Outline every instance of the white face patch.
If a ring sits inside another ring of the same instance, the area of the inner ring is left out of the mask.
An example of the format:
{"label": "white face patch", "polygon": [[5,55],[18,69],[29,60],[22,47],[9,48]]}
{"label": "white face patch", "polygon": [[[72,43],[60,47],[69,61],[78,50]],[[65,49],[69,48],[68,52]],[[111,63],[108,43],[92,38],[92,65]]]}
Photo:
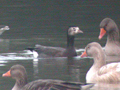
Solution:
{"label": "white face patch", "polygon": [[73,36],[74,36],[74,35],[79,33],[80,30],[79,27],[71,27],[70,29],[69,27],[68,34]]}
{"label": "white face patch", "polygon": [[78,33],[80,29],[78,28],[80,27],[76,27],[76,29],[75,33]]}

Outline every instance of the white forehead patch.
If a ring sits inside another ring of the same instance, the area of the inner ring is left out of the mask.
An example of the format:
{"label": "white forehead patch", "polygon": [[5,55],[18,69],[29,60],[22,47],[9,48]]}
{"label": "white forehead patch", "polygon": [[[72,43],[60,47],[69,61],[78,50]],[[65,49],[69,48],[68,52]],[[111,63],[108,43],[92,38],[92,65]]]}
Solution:
{"label": "white forehead patch", "polygon": [[79,27],[76,27],[76,33],[78,33],[79,29],[80,31]]}
{"label": "white forehead patch", "polygon": [[68,33],[69,35],[73,35],[73,36],[79,33],[80,33],[80,31],[79,27],[71,27],[70,29],[69,27]]}

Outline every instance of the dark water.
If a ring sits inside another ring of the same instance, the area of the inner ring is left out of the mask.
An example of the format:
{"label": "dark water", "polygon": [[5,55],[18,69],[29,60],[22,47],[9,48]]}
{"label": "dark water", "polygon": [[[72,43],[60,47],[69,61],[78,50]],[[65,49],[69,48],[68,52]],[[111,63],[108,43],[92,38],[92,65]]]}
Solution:
{"label": "dark water", "polygon": [[[110,0],[75,0],[41,0],[37,1],[27,0],[11,0],[13,1],[5,0],[1,0],[0,5],[0,24],[2,25],[6,25],[10,26],[10,30],[3,33],[0,37],[0,75],[1,75],[7,71],[12,65],[16,64],[20,64],[24,65],[27,70],[29,81],[32,81],[38,79],[59,79],[69,81],[76,81],[85,82],[85,77],[86,73],[92,64],[93,63],[92,59],[82,59],[78,57],[72,59],[62,58],[56,58],[42,59],[34,60],[31,53],[24,51],[26,47],[34,47],[35,44],[39,44],[51,46],[66,47],[66,30],[71,26],[76,26],[81,27],[79,28],[85,32],[82,34],[76,35],[75,41],[75,45],[76,49],[80,51],[80,55],[82,50],[83,51],[85,46],[90,42],[94,41],[99,42],[103,47],[105,44],[106,40],[106,36],[100,41],[98,40],[99,30],[99,24],[102,19],[106,17],[109,17],[113,19],[119,26],[120,22],[119,16],[120,14],[119,10],[120,6],[120,4],[119,6],[120,1]],[[10,90],[14,84],[14,80],[10,78],[6,78],[0,77],[0,89],[3,90]],[[103,87],[102,88],[102,89],[99,88],[95,89],[90,89],[92,90],[111,90],[109,89],[113,90],[117,87],[113,86],[111,89],[108,84],[107,89]],[[116,89],[117,90],[120,88]]]}

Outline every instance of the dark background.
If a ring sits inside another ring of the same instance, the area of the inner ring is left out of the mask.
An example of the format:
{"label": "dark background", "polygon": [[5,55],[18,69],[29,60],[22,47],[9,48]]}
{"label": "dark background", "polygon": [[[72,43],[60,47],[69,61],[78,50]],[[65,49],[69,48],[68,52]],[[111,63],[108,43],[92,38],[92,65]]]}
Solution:
{"label": "dark background", "polygon": [[99,24],[102,19],[106,17],[109,17],[113,19],[119,26],[120,20],[119,18],[120,14],[120,1],[118,0],[33,0],[11,0],[13,1],[5,0],[1,0],[0,3],[0,24],[7,25],[9,25],[11,29],[5,33],[4,32],[4,36],[1,37],[4,38],[13,38],[11,39],[18,38],[41,38],[43,34],[44,35],[57,34],[57,35],[66,33],[65,30],[67,30],[69,26],[78,26],[85,32],[83,36],[87,36],[91,33],[92,35],[90,36],[88,37],[91,37],[94,35],[98,37],[98,33],[97,34],[95,32],[99,32]]}

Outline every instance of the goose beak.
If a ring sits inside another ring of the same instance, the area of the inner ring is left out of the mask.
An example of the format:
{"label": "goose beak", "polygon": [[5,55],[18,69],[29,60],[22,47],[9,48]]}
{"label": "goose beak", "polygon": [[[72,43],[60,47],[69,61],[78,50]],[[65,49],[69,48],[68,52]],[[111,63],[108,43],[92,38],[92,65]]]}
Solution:
{"label": "goose beak", "polygon": [[100,34],[98,38],[101,39],[102,39],[102,38],[106,33],[105,29],[104,28],[100,28]]}
{"label": "goose beak", "polygon": [[79,29],[78,32],[79,33],[83,33],[83,31]]}
{"label": "goose beak", "polygon": [[87,57],[87,55],[86,51],[84,51],[81,56],[82,57],[80,58]]}
{"label": "goose beak", "polygon": [[3,74],[2,77],[11,77],[10,69],[9,71]]}

